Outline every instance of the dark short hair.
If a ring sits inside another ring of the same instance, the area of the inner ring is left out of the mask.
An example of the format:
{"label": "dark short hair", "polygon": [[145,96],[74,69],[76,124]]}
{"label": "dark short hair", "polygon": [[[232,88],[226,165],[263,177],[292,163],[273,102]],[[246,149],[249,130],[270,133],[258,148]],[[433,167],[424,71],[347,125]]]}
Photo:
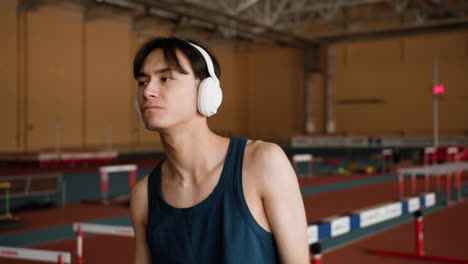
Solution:
{"label": "dark short hair", "polygon": [[171,68],[183,74],[189,74],[182,66],[176,54],[176,51],[180,51],[189,61],[196,78],[202,80],[210,76],[208,70],[206,63],[201,53],[194,47],[190,45],[187,41],[202,47],[209,55],[213,63],[215,73],[218,78],[220,77],[220,68],[217,59],[213,56],[211,52],[197,42],[190,40],[185,40],[173,37],[159,37],[150,39],[141,45],[134,58],[133,67],[133,73],[135,80],[139,74],[147,56],[153,51],[157,49],[162,49],[167,65]]}

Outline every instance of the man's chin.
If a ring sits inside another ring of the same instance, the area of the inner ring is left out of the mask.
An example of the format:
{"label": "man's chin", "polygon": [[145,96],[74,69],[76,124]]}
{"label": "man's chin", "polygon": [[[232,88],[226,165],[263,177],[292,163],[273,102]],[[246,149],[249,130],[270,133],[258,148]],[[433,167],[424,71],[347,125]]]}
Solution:
{"label": "man's chin", "polygon": [[159,132],[165,129],[167,127],[162,124],[153,122],[149,122],[151,123],[146,123],[145,126],[148,130],[153,131]]}

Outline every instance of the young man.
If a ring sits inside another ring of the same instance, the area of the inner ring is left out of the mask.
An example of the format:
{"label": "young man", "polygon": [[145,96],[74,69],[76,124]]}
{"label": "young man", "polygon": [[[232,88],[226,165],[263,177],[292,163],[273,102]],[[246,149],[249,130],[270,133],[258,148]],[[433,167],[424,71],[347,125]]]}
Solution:
{"label": "young man", "polygon": [[134,61],[134,76],[138,83],[137,99],[140,115],[147,129],[158,132],[167,158],[149,174],[136,183],[131,193],[131,214],[136,244],[134,264],[159,263],[206,263],[298,263],[305,264],[309,262],[306,216],[296,175],[282,149],[275,144],[238,138],[224,138],[213,133],[207,126],[207,116],[214,112],[206,113],[206,101],[218,96],[215,91],[200,91],[206,88],[199,83],[211,76],[210,85],[216,84],[220,69],[215,58],[198,45],[177,38],[158,38],[147,41],[139,50]]}

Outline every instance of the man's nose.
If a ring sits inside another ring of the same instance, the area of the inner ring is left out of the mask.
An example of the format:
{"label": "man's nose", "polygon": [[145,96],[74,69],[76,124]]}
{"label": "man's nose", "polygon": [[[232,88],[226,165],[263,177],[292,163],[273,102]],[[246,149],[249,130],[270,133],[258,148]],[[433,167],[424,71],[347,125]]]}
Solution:
{"label": "man's nose", "polygon": [[160,93],[160,85],[157,81],[153,80],[151,80],[146,86],[144,90],[144,94],[145,98],[158,98]]}

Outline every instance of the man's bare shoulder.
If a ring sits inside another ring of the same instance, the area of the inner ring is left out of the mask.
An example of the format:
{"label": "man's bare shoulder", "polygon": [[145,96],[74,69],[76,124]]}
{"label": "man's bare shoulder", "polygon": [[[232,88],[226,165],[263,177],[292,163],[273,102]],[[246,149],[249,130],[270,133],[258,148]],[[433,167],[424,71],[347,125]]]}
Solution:
{"label": "man's bare shoulder", "polygon": [[261,181],[267,181],[271,183],[272,180],[287,176],[291,174],[295,177],[294,172],[288,158],[281,147],[274,143],[266,142],[260,140],[252,141],[249,140],[246,147],[244,159],[244,167],[250,176],[251,175]]}
{"label": "man's bare shoulder", "polygon": [[272,161],[279,160],[287,158],[280,146],[274,143],[262,141],[263,140],[250,140],[247,142],[246,149],[245,157],[248,163],[250,160],[256,166],[268,165]]}
{"label": "man's bare shoulder", "polygon": [[145,176],[137,181],[133,186],[131,192],[131,197],[136,199],[147,198],[147,193],[148,175]]}
{"label": "man's bare shoulder", "polygon": [[131,197],[130,204],[131,210],[132,222],[134,226],[140,224],[145,224],[148,211],[148,195],[147,190],[148,178],[148,174],[146,176],[137,181],[133,186],[131,192]]}

